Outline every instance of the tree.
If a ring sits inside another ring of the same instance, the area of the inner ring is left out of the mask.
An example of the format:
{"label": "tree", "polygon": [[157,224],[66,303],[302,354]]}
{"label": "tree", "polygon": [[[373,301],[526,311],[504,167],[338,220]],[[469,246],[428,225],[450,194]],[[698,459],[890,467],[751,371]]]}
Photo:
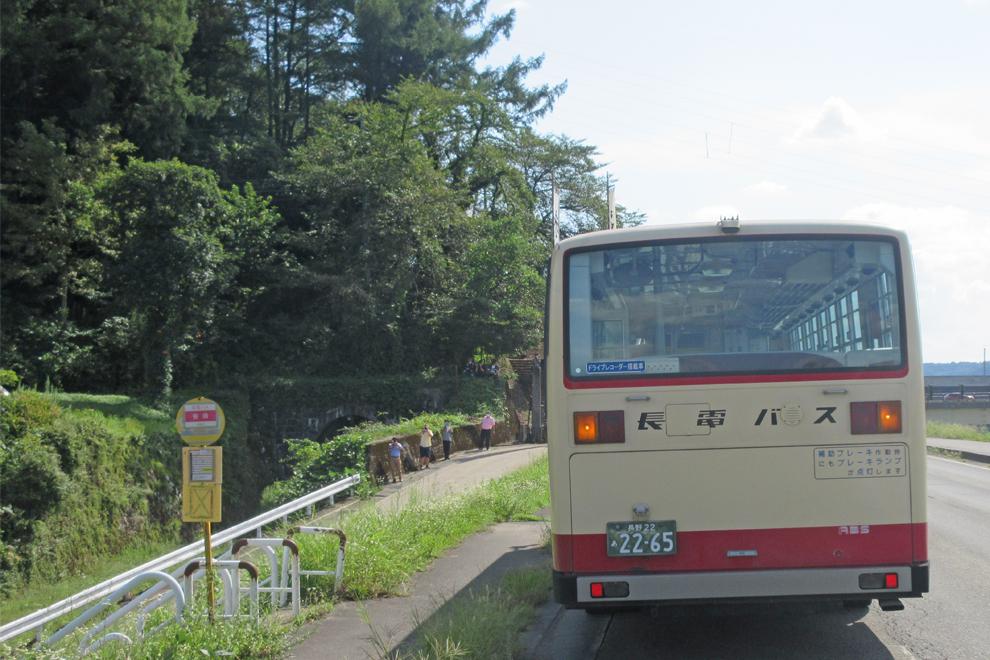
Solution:
{"label": "tree", "polygon": [[234,274],[223,240],[224,234],[232,230],[236,217],[230,203],[218,186],[215,175],[204,169],[174,161],[146,162],[135,159],[117,176],[108,182],[103,192],[112,216],[117,257],[112,265],[111,276],[115,300],[123,314],[133,317],[140,339],[141,356],[144,360],[144,385],[158,400],[164,400],[171,391],[174,352],[185,350],[204,333],[208,333],[216,316],[218,304]]}
{"label": "tree", "polygon": [[514,20],[514,11],[485,20],[487,0],[359,0],[355,5],[354,44],[351,50],[353,66],[353,79],[365,101],[382,100],[405,79],[411,78],[440,87],[449,87],[458,81],[474,74],[477,61],[490,50],[499,36],[508,36]]}
{"label": "tree", "polygon": [[3,138],[14,139],[18,124],[26,120],[40,127],[41,119],[49,119],[72,139],[90,136],[101,125],[117,125],[123,137],[135,144],[142,155],[154,157],[173,156],[180,148],[187,115],[202,111],[201,99],[189,93],[181,60],[192,39],[194,24],[189,17],[185,0],[119,0],[108,3],[95,0],[12,0],[4,3],[2,34],[3,50],[0,65]]}
{"label": "tree", "polygon": [[6,359],[26,372],[35,384],[48,380],[63,386],[82,369],[94,326],[99,326],[100,306],[106,295],[103,279],[107,239],[100,231],[106,210],[95,193],[101,181],[118,170],[117,160],[133,148],[105,127],[94,139],[69,139],[65,132],[46,120],[39,129],[24,121],[18,138],[10,143],[4,153],[3,170],[4,187],[0,203],[2,214],[2,282],[4,318],[3,330]]}
{"label": "tree", "polygon": [[408,118],[397,107],[378,104],[351,104],[339,113],[328,112],[318,123],[313,138],[293,152],[293,169],[282,176],[300,202],[304,221],[292,245],[301,264],[294,296],[306,301],[305,307],[310,313],[304,327],[319,329],[309,335],[323,368],[351,371],[409,371],[430,363],[440,350],[431,343],[430,329],[449,319],[450,302],[447,295],[453,262],[462,251],[466,220],[460,201],[408,128]]}

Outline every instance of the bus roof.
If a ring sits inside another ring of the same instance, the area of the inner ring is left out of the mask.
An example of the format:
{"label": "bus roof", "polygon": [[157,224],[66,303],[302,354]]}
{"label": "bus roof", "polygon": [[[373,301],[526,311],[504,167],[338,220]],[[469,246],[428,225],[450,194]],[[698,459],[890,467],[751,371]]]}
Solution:
{"label": "bus roof", "polygon": [[649,224],[628,228],[588,232],[562,240],[556,249],[563,250],[594,245],[667,239],[684,239],[726,237],[740,237],[783,234],[802,234],[821,235],[825,234],[891,236],[904,243],[908,240],[906,234],[899,230],[877,225],[834,221],[815,220],[811,221],[740,221],[738,233],[724,233],[715,221],[677,224]]}

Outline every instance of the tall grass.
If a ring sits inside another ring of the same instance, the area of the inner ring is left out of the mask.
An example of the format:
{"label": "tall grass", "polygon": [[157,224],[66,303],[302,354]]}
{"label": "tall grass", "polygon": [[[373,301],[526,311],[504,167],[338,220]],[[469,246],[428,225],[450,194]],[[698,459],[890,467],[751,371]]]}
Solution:
{"label": "tall grass", "polygon": [[[496,522],[533,519],[532,513],[549,503],[547,460],[543,457],[527,467],[462,494],[414,498],[403,508],[382,511],[369,505],[343,518],[341,526],[348,538],[342,593],[349,598],[364,599],[401,593],[409,576],[428,565],[432,560],[470,535]],[[307,535],[297,538],[304,569],[327,569],[334,566],[338,543],[336,537]],[[311,581],[310,598],[323,598],[332,584],[332,578]]]}
{"label": "tall grass", "polygon": [[410,657],[417,660],[455,658],[500,659],[511,660],[518,650],[519,635],[534,619],[537,608],[549,598],[551,587],[551,572],[548,567],[535,567],[508,572],[499,585],[485,587],[479,591],[460,596],[449,602],[423,625],[419,634],[420,644]]}
{"label": "tall grass", "polygon": [[990,442],[990,432],[980,431],[977,427],[959,424],[947,423],[935,421],[928,421],[926,433],[928,437],[952,439],[959,439],[986,442]]}

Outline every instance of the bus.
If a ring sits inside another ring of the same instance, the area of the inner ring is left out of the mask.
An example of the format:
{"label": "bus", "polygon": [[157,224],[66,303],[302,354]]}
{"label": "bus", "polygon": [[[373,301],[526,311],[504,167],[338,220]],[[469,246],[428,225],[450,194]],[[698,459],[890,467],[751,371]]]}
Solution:
{"label": "bus", "polygon": [[620,607],[789,601],[830,601],[860,610],[875,599],[884,611],[904,609],[900,599],[928,592],[925,419],[921,352],[912,263],[906,234],[881,227],[833,223],[746,223],[725,219],[706,225],[651,226],[587,233],[559,242],[550,263],[545,361],[554,594],[558,603],[596,613]]}

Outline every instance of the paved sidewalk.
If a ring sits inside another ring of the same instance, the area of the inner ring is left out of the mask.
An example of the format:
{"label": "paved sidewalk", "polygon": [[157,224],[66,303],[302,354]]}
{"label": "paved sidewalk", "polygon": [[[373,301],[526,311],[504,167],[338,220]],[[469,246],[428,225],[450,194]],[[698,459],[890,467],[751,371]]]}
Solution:
{"label": "paved sidewalk", "polygon": [[986,442],[954,439],[931,438],[927,438],[927,446],[961,453],[961,457],[967,460],[990,463],[990,442]]}
{"label": "paved sidewalk", "polygon": [[[425,621],[450,598],[465,589],[474,589],[499,580],[506,571],[526,566],[546,564],[547,554],[541,547],[545,524],[540,522],[502,523],[471,537],[433,562],[430,567],[411,577],[408,596],[370,600],[360,604],[349,601],[339,603],[327,618],[305,625],[299,634],[306,638],[292,650],[289,657],[307,659],[365,660],[380,657],[372,641],[371,624],[390,649],[410,640],[417,620]],[[415,492],[422,496],[432,496],[446,492],[461,492],[529,464],[546,453],[546,445],[511,445],[493,449],[489,452],[468,451],[452,456],[450,461],[433,463],[430,469],[405,475],[403,484],[389,484],[375,497],[377,507],[402,507]],[[326,517],[340,515],[335,511]]]}

